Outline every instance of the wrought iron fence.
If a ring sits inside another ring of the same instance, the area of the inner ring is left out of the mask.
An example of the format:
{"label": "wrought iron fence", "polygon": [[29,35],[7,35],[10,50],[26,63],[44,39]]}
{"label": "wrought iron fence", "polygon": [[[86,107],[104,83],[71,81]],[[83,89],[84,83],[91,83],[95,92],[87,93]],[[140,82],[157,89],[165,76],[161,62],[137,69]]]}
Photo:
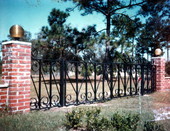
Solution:
{"label": "wrought iron fence", "polygon": [[119,97],[138,95],[140,90],[140,94],[150,93],[155,90],[155,67],[150,63],[143,63],[139,64],[129,63],[94,63],[71,61],[58,60],[54,60],[32,59],[32,73],[31,77],[32,81],[31,102],[31,109],[38,109],[49,108],[57,106],[79,105],[79,104],[96,102],[108,100]]}

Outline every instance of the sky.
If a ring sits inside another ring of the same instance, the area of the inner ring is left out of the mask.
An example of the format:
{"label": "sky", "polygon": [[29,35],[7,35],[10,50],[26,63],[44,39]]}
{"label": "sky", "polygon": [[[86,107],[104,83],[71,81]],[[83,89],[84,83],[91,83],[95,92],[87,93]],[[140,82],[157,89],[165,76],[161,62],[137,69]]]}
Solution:
{"label": "sky", "polygon": [[[42,26],[44,26],[48,25],[47,20],[47,18],[53,8],[59,9],[63,11],[70,6],[73,7],[75,6],[70,2],[57,2],[57,0],[0,0],[0,41],[5,40],[7,40],[7,35],[9,35],[9,30],[11,26],[16,24],[21,25],[24,29],[25,30],[31,32],[32,36],[32,38],[36,38],[36,34],[40,31]],[[70,15],[67,20],[68,25],[70,23],[72,27],[76,27],[80,30],[84,27],[95,24],[97,25],[97,30],[101,30],[105,27],[103,22],[104,18],[101,14],[96,14],[85,16],[86,17],[81,16],[81,12],[77,10],[73,11],[75,12],[70,12]]]}
{"label": "sky", "polygon": [[[59,9],[63,11],[64,11],[69,7],[74,7],[74,5],[70,2],[57,2],[57,0],[0,0],[0,42],[4,40],[8,40],[9,30],[11,26],[16,24],[21,25],[24,29],[25,30],[31,32],[32,36],[32,39],[36,38],[36,34],[40,32],[42,26],[47,26],[48,24],[47,20],[48,16],[53,8]],[[98,31],[104,29],[105,27],[104,17],[101,14],[93,13],[93,15],[81,16],[81,12],[77,11],[79,10],[74,10],[74,12],[70,12],[70,15],[67,20],[67,24],[69,24],[70,23],[72,27],[76,27],[80,30],[83,28],[87,27],[88,25],[92,25],[96,24],[98,26],[96,26]],[[130,12],[128,12],[132,14],[134,13]]]}

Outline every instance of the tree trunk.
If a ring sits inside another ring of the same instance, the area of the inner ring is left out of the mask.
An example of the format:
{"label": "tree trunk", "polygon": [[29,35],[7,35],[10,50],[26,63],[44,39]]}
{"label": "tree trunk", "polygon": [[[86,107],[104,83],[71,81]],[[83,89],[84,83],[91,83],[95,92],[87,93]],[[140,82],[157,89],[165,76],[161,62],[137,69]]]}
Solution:
{"label": "tree trunk", "polygon": [[106,14],[107,23],[106,24],[107,28],[106,29],[106,33],[108,38],[106,42],[106,46],[105,57],[105,61],[109,61],[109,53],[110,39],[110,20],[111,16],[109,13],[107,16]]}
{"label": "tree trunk", "polygon": [[107,23],[106,32],[107,36],[110,37],[110,30],[111,24],[110,19],[111,21],[111,16],[109,12],[108,15],[106,17],[107,22],[106,25]]}
{"label": "tree trunk", "polygon": [[110,35],[111,21],[110,7],[111,5],[110,4],[110,0],[107,0],[107,8],[108,10],[106,16],[106,32],[108,39],[106,42],[106,46],[105,57],[104,61],[107,61],[105,62],[109,61],[109,53],[110,39]]}

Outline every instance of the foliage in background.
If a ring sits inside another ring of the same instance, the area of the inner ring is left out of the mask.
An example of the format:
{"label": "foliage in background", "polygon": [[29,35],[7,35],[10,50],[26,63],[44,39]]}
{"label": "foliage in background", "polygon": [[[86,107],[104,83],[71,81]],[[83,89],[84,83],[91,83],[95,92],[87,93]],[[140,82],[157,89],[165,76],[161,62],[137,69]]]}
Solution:
{"label": "foliage in background", "polygon": [[[48,26],[43,26],[38,35],[38,39],[32,40],[33,46],[37,51],[38,57],[42,57],[46,59],[62,59],[80,61],[88,61],[92,62],[97,61],[103,62],[108,61],[121,61],[119,62],[126,61],[127,57],[123,58],[126,56],[135,59],[143,58],[145,53],[146,54],[152,55],[155,48],[158,47],[167,47],[169,40],[170,21],[169,23],[170,5],[170,0],[142,0],[138,1],[134,0],[128,0],[124,1],[120,0],[56,0],[57,2],[64,1],[72,1],[76,6],[68,8],[65,12],[55,8],[51,11],[48,17]],[[76,28],[71,27],[71,25],[66,23],[70,11],[74,11],[75,8],[82,12],[83,16],[91,14],[95,12],[102,14],[104,18],[105,27],[98,33],[95,27],[99,25],[91,25],[86,28],[83,28],[81,31]],[[22,41],[31,41],[31,35],[27,30],[23,39],[22,37]],[[101,33],[101,31],[107,31],[105,33]]]}
{"label": "foliage in background", "polygon": [[[73,28],[68,24],[65,23],[69,15],[69,13],[53,8],[48,17],[48,20],[49,26],[43,26],[40,33],[38,35],[38,40],[34,40],[33,43],[34,48],[40,52],[41,56],[42,57],[46,59],[63,59],[70,60],[79,61],[83,59],[88,59],[85,57],[88,57],[92,54],[88,53],[91,52],[90,48],[93,46],[94,42],[88,42],[97,35],[95,25],[89,26],[87,28],[83,28],[82,31],[78,31],[78,29],[77,28]],[[84,51],[83,53],[82,51],[83,49]],[[81,51],[81,55],[80,54]]]}
{"label": "foliage in background", "polygon": [[170,0],[158,0],[156,1],[152,1],[150,2],[146,5],[142,6],[142,10],[139,12],[145,17],[149,15],[149,16],[146,20],[146,22],[143,29],[141,30],[141,34],[137,40],[137,46],[136,50],[137,54],[142,54],[147,53],[151,55],[152,56],[154,56],[154,50],[157,48],[162,48],[167,46],[170,41],[170,36],[169,32],[170,28],[170,20],[169,22],[170,16]]}
{"label": "foliage in background", "polygon": [[[83,11],[82,16],[93,14],[94,11],[101,14],[104,16],[106,25],[104,29],[106,30],[106,37],[105,41],[106,49],[105,48],[106,57],[103,59],[111,60],[115,60],[114,58],[110,59],[109,57],[112,55],[119,54],[115,51],[122,50],[119,52],[120,54],[123,52],[132,57],[136,54],[136,57],[144,57],[140,54],[148,53],[150,56],[154,49],[158,45],[162,47],[165,42],[169,41],[169,36],[168,32],[169,28],[169,18],[170,0],[140,0],[142,1],[130,0],[125,1],[119,0],[87,0],[63,0],[66,1],[71,1],[75,3],[75,7],[66,9],[68,11],[72,11],[76,8]],[[145,25],[144,21],[142,25],[143,18],[147,20]],[[136,47],[136,40],[138,41],[137,48]],[[147,42],[144,37],[148,37]],[[128,13],[132,11],[135,13]],[[149,35],[153,33],[155,35]]]}

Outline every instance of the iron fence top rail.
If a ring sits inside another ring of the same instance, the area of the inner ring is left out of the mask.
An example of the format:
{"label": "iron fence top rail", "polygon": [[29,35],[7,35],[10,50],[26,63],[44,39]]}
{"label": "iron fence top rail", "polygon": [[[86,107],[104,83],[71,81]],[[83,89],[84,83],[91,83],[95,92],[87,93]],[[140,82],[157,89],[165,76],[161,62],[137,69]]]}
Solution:
{"label": "iron fence top rail", "polygon": [[123,65],[132,66],[136,66],[134,65],[139,66],[139,65],[142,66],[154,66],[152,62],[146,62],[142,63],[134,62],[94,62],[80,61],[65,60],[63,59],[48,59],[36,58],[32,58],[32,60],[40,61],[44,63],[58,62],[62,62],[62,61],[66,63],[70,63],[77,64],[75,63],[83,64],[87,64],[100,65],[104,65],[102,64],[107,65]]}

